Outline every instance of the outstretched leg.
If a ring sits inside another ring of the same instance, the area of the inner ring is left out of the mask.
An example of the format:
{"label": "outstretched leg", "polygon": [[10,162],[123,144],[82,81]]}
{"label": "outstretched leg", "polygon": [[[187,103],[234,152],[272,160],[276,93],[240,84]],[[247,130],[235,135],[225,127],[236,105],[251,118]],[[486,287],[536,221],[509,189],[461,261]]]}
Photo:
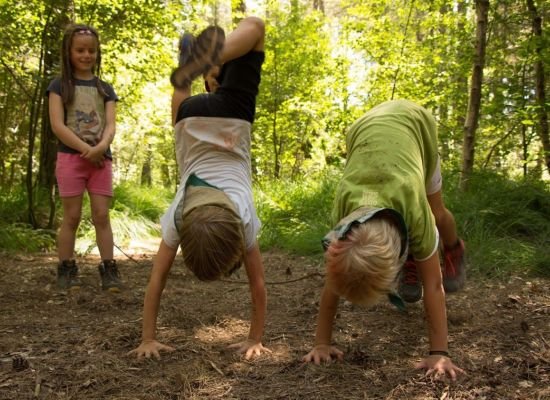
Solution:
{"label": "outstretched leg", "polygon": [[240,21],[237,26],[227,37],[221,53],[221,62],[225,63],[242,56],[251,51],[263,51],[264,49],[265,25],[262,19],[255,17],[248,17]]}
{"label": "outstretched leg", "polygon": [[223,30],[217,27],[208,27],[196,38],[191,34],[187,33],[182,36],[179,45],[179,65],[173,72],[170,77],[171,82],[174,87],[171,104],[172,118],[172,124],[175,125],[178,110],[181,103],[191,95],[191,84],[194,78],[207,71],[211,65],[218,63],[225,36]]}

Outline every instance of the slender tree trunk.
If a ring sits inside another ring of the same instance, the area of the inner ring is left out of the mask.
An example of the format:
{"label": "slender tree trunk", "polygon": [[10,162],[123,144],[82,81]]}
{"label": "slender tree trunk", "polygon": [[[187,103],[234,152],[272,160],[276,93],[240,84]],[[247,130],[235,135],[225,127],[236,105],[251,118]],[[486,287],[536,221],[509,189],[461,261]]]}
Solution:
{"label": "slender tree trunk", "polygon": [[[273,108],[272,127],[272,138],[274,162],[273,173],[273,178],[279,178],[280,170],[280,147],[278,144],[279,140],[278,136],[277,113],[279,105],[278,90],[276,88],[275,92]],[[277,53],[277,49],[275,45],[273,55],[273,62],[274,80],[273,80],[275,87],[279,86],[278,85],[278,64]]]}
{"label": "slender tree trunk", "polygon": [[[36,219],[34,207],[34,198],[33,171],[35,143],[37,134],[41,111],[43,104],[43,95],[42,93],[44,85],[42,75],[46,50],[46,33],[49,25],[46,21],[42,34],[40,49],[39,66],[37,75],[38,79],[35,80],[35,84],[31,101],[28,137],[27,161],[25,183],[27,194],[27,216],[29,224],[35,229],[39,227],[39,221]],[[49,21],[51,14],[51,9],[45,20]]]}
{"label": "slender tree trunk", "polygon": [[152,153],[151,149],[147,149],[146,154],[145,160],[142,166],[141,173],[141,186],[145,186],[150,187],[152,186]]}
{"label": "slender tree trunk", "polygon": [[527,4],[532,20],[532,27],[534,38],[536,44],[535,48],[536,56],[534,67],[535,75],[535,94],[537,106],[538,124],[538,133],[542,143],[544,155],[544,163],[550,173],[550,141],[549,134],[548,113],[546,109],[545,84],[545,74],[542,53],[543,49],[542,18],[538,12],[533,0],[527,0]]}
{"label": "slender tree trunk", "polygon": [[476,18],[477,22],[476,31],[476,45],[468,107],[464,128],[463,157],[462,171],[460,184],[461,190],[467,190],[468,181],[473,171],[475,149],[475,135],[479,120],[483,75],[485,60],[486,40],[488,20],[489,0],[476,0]]}
{"label": "slender tree trunk", "polygon": [[[468,91],[468,82],[467,75],[463,72],[462,68],[458,68],[454,77],[454,84],[456,88],[456,93],[460,94],[454,97],[453,95],[452,110],[455,120],[454,122],[456,127],[464,127],[465,123],[465,117],[467,113],[467,98],[466,94]],[[457,3],[458,25],[457,23],[458,32],[464,32],[465,28],[464,19],[465,18],[467,9],[465,1],[460,1]],[[465,60],[468,56],[466,52],[465,46],[459,46],[455,57],[459,60]],[[458,128],[456,134],[453,134],[453,138],[458,142]]]}
{"label": "slender tree trunk", "polygon": [[[47,193],[49,202],[49,216],[47,226],[51,230],[54,224],[56,207],[55,200],[55,167],[57,151],[57,139],[51,128],[49,116],[48,102],[44,101],[42,108],[42,126],[40,140],[40,160],[38,176],[38,185],[40,189]],[[64,27],[69,21],[68,12],[71,5],[69,0],[60,0],[52,5],[53,12],[52,18],[47,21],[44,28],[44,37],[43,41],[44,57],[40,93],[43,95],[50,81],[56,73],[59,56],[59,50]]]}
{"label": "slender tree trunk", "polygon": [[324,14],[325,14],[325,5],[323,0],[313,0],[313,8],[318,11],[319,11]]}

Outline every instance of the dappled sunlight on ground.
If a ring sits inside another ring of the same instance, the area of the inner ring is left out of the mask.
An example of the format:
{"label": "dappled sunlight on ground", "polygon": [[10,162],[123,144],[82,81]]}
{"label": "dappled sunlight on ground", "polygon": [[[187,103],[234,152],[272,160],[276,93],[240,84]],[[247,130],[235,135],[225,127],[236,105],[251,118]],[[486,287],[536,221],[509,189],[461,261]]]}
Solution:
{"label": "dappled sunlight on ground", "polygon": [[135,252],[131,258],[117,257],[122,277],[129,289],[117,295],[101,292],[97,270],[98,256],[78,257],[84,287],[75,294],[59,293],[55,288],[55,255],[24,255],[0,258],[0,303],[0,399],[135,399],[152,400],[195,399],[384,399],[388,400],[417,399],[514,399],[521,400],[550,398],[550,281],[517,276],[505,282],[470,280],[464,291],[447,297],[450,347],[454,362],[468,372],[455,383],[434,381],[412,367],[428,350],[424,314],[421,303],[409,306],[403,314],[384,301],[370,309],[341,302],[335,322],[333,341],[344,353],[344,361],[320,366],[302,364],[301,359],[312,347],[320,293],[323,284],[322,271],[317,261],[275,252],[264,253],[268,296],[268,315],[263,344],[273,352],[248,361],[226,347],[246,338],[249,330],[250,295],[243,271],[226,282],[199,283],[184,267],[179,256],[170,273],[159,311],[157,340],[175,348],[174,352],[161,354],[162,360],[137,360],[125,354],[140,344],[143,299],[152,263],[152,254]]}

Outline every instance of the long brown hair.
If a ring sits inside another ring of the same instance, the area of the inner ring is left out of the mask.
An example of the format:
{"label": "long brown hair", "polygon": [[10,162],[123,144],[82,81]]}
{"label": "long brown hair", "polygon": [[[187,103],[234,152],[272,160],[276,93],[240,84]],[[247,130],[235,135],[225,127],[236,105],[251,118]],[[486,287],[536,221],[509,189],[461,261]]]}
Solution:
{"label": "long brown hair", "polygon": [[66,105],[71,104],[74,99],[74,95],[75,89],[73,71],[70,58],[70,52],[74,35],[78,33],[89,34],[95,37],[97,44],[97,55],[95,64],[92,71],[96,78],[96,86],[101,96],[105,97],[106,93],[99,80],[101,61],[101,49],[99,35],[96,29],[88,25],[82,24],[71,24],[66,27],[63,37],[61,49],[61,96],[64,104]]}

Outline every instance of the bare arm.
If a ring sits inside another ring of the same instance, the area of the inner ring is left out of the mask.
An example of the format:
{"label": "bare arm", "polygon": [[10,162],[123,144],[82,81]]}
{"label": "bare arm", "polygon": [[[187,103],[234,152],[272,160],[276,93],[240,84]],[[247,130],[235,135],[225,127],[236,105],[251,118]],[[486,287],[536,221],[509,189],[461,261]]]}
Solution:
{"label": "bare arm", "polygon": [[248,250],[245,259],[245,266],[250,288],[252,304],[252,310],[250,331],[248,337],[249,339],[260,342],[264,331],[267,302],[267,295],[265,285],[265,277],[263,264],[258,244],[256,244],[252,249]]}
{"label": "bare arm", "polygon": [[178,111],[181,104],[184,100],[191,96],[191,86],[186,88],[178,89],[174,88],[171,100],[171,107],[172,125],[175,126]]}
{"label": "bare arm", "polygon": [[102,146],[104,151],[108,149],[110,145],[113,141],[116,131],[116,101],[109,101],[105,103],[105,114],[106,122],[102,136],[100,141],[97,146]]}
{"label": "bare arm", "polygon": [[247,360],[254,356],[260,355],[262,351],[270,352],[270,350],[264,347],[261,342],[264,331],[267,305],[267,295],[265,285],[265,277],[263,263],[257,242],[254,247],[248,250],[245,256],[245,267],[249,283],[252,305],[252,309],[250,329],[248,337],[246,341],[231,345],[230,348],[234,348],[239,353],[244,353]]}
{"label": "bare arm", "polygon": [[265,29],[265,23],[259,18],[251,16],[241,20],[235,29],[227,37],[221,55],[222,64],[244,55],[252,50],[257,51],[264,51]]}
{"label": "bare arm", "polygon": [[102,162],[104,158],[104,154],[108,149],[114,138],[116,130],[116,101],[110,101],[105,104],[105,119],[106,123],[100,141],[94,146],[82,154],[83,157],[95,163]]}
{"label": "bare arm", "polygon": [[139,358],[144,356],[148,358],[152,355],[160,359],[159,350],[166,350],[170,351],[175,349],[164,345],[156,341],[156,328],[158,312],[160,304],[160,299],[165,286],[167,277],[178,250],[170,247],[162,240],[158,251],[154,261],[144,300],[142,339],[140,346],[136,349],[132,350],[129,354],[135,354]]}
{"label": "bare arm", "polygon": [[445,293],[443,287],[438,255],[436,251],[431,257],[424,261],[416,261],[420,274],[424,291],[424,306],[428,323],[428,329],[430,345],[430,350],[448,351],[447,337],[448,333],[445,299]]}
{"label": "bare arm", "polygon": [[[424,306],[427,318],[430,347],[430,351],[448,351],[448,333],[445,298],[445,294],[443,286],[438,254],[436,253],[426,260],[416,262],[423,286],[424,292]],[[427,370],[427,374],[432,374],[436,375],[445,374],[449,374],[454,381],[457,374],[465,372],[454,365],[449,357],[439,355],[427,356],[422,362],[417,364],[417,368],[422,368]]]}
{"label": "bare arm", "polygon": [[50,122],[52,130],[59,140],[67,146],[82,153],[87,151],[92,148],[77,136],[71,129],[67,127],[64,120],[65,114],[62,99],[58,94],[51,92],[50,91],[48,100],[49,102],[49,112]]}
{"label": "bare arm", "polygon": [[324,361],[330,361],[334,355],[337,359],[343,359],[343,352],[331,345],[332,337],[332,331],[334,319],[336,314],[339,300],[339,296],[335,294],[325,281],[325,285],[322,292],[316,330],[314,347],[302,360],[306,362],[313,362],[319,364]]}

